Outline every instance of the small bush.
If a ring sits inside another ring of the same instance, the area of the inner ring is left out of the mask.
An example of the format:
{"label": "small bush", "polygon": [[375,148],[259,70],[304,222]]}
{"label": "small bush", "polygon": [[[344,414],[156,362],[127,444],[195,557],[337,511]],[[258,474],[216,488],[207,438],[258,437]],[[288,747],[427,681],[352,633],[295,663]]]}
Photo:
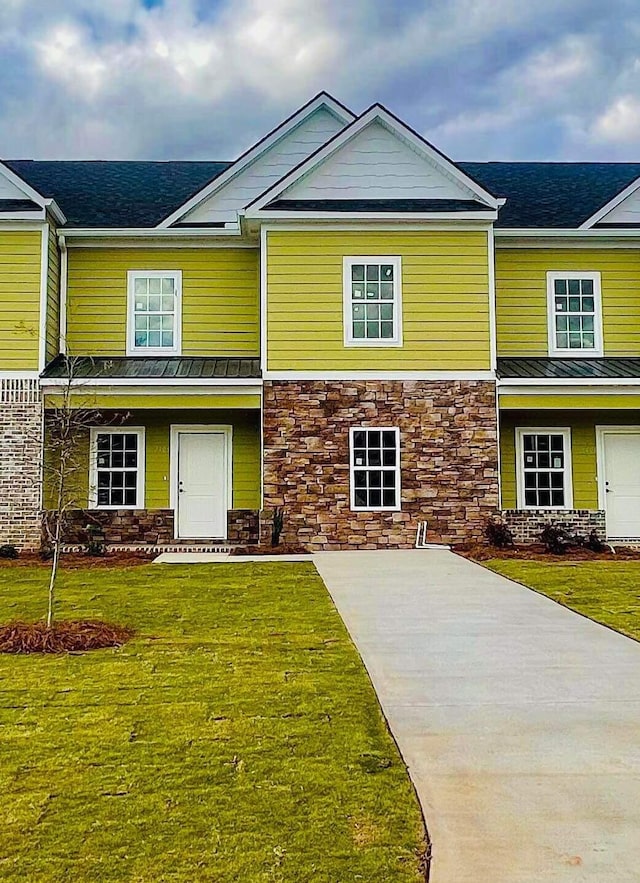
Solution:
{"label": "small bush", "polygon": [[573,544],[575,544],[575,539],[569,534],[567,530],[553,523],[545,526],[540,534],[539,539],[544,546],[546,551],[551,554],[562,555]]}
{"label": "small bush", "polygon": [[9,544],[0,545],[0,558],[5,559],[16,560],[19,556],[19,552],[17,548],[13,545]]}
{"label": "small bush", "polygon": [[596,530],[594,529],[589,534],[584,543],[585,547],[589,549],[591,552],[600,553],[607,551],[608,547],[599,537]]}
{"label": "small bush", "polygon": [[280,542],[280,537],[283,529],[284,519],[284,510],[280,507],[275,507],[273,515],[273,520],[271,536],[271,546],[274,547],[278,546]]}
{"label": "small bush", "polygon": [[85,544],[85,551],[88,556],[99,557],[105,555],[106,549],[105,536],[101,527],[90,524],[88,524],[85,529],[87,536],[87,540]]}
{"label": "small bush", "polygon": [[510,547],[514,545],[513,536],[511,531],[507,525],[502,520],[495,518],[491,518],[486,521],[484,533],[487,540],[491,546],[498,548]]}

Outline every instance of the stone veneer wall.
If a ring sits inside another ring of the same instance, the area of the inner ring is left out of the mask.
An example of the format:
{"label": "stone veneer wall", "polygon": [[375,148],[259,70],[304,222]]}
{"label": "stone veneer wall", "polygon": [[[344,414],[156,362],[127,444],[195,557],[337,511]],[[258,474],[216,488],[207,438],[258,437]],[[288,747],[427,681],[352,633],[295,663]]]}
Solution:
{"label": "stone veneer wall", "polygon": [[0,544],[10,544],[30,552],[39,548],[41,533],[41,472],[43,411],[39,396],[37,380],[1,380],[0,385],[0,499]]}
{"label": "stone veneer wall", "polygon": [[[428,541],[450,543],[481,538],[486,518],[495,513],[498,506],[498,467],[495,383],[481,381],[266,381],[264,385],[264,496],[263,541],[268,541],[269,513],[277,506],[284,506],[283,542],[301,543],[316,549],[405,548],[414,546],[418,521],[428,520]],[[355,512],[350,509],[349,466],[349,428],[359,426],[400,428],[402,508],[399,512]]]}
{"label": "stone veneer wall", "polygon": [[[72,544],[81,544],[87,541],[87,525],[93,525],[102,529],[107,544],[148,544],[153,545],[174,543],[174,513],[172,509],[123,510],[90,510],[79,509],[66,512],[67,522],[64,537],[65,542]],[[229,510],[228,515],[228,543],[233,544],[248,544],[258,542],[258,512],[254,510]]]}
{"label": "stone veneer wall", "polygon": [[606,535],[606,522],[604,510],[575,510],[503,510],[501,514],[503,520],[511,530],[515,543],[528,544],[538,542],[540,534],[546,525],[553,523],[575,533],[586,536],[593,530],[597,532],[600,538],[604,539]]}

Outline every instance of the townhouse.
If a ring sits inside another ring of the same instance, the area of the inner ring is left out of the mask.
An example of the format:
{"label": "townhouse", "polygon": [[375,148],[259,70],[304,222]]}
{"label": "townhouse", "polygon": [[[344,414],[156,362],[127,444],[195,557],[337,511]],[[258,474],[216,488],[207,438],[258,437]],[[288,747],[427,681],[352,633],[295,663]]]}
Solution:
{"label": "townhouse", "polygon": [[88,523],[101,526],[109,542],[159,544],[176,541],[254,542],[268,535],[275,508],[284,512],[283,539],[317,548],[412,547],[420,522],[432,543],[454,543],[481,537],[486,518],[501,511],[519,539],[531,541],[550,520],[619,540],[640,538],[640,164],[454,162],[379,104],[358,115],[322,92],[233,162],[58,162],[5,160],[0,172],[0,541],[34,549],[40,544],[43,513],[54,504],[42,475],[54,409],[63,394],[93,419],[78,444],[81,468],[70,484],[67,540],[79,541]]}

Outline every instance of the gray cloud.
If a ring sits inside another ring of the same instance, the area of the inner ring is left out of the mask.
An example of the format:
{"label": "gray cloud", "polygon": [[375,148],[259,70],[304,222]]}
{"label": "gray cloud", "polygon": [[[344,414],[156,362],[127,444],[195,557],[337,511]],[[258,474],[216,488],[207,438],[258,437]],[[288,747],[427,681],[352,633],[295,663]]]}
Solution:
{"label": "gray cloud", "polygon": [[232,158],[321,88],[327,89],[358,111],[379,99],[456,159],[638,159],[640,131],[640,11],[635,0],[538,0],[535,4],[512,0],[313,0],[107,0],[67,0],[62,4],[43,4],[38,0],[3,0],[0,11],[0,153],[9,157]]}

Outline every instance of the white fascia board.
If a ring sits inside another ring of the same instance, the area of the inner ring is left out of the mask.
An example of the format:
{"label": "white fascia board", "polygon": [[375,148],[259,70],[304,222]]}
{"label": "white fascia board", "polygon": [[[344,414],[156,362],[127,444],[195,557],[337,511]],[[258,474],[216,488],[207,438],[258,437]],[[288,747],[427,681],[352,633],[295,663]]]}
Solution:
{"label": "white fascia board", "polygon": [[617,206],[640,187],[640,177],[634,180],[625,188],[616,195],[613,199],[608,202],[582,224],[579,229],[583,230],[587,230],[591,228],[600,221]]}
{"label": "white fascia board", "polygon": [[418,152],[475,195],[478,199],[494,209],[499,209],[498,200],[462,171],[453,163],[418,134],[380,105],[376,104],[366,111],[314,153],[249,204],[245,209],[246,217],[255,217],[269,203],[294,183],[319,166],[328,158],[372,122],[378,121],[398,137],[406,141]]}
{"label": "white fascia board", "polygon": [[4,163],[0,162],[0,174],[7,178],[12,184],[23,192],[27,198],[34,202],[42,208],[46,207],[51,201],[45,198],[25,181],[8,167]]}
{"label": "white fascia board", "polygon": [[356,380],[389,380],[410,381],[415,380],[436,381],[440,380],[483,381],[495,381],[495,372],[490,370],[482,371],[450,371],[446,370],[422,371],[410,371],[358,370],[348,371],[323,370],[313,371],[264,371],[264,380],[292,381],[303,380],[317,380],[324,381],[343,380],[347,381]]}
{"label": "white fascia board", "polygon": [[46,218],[46,214],[44,209],[37,211],[29,211],[3,212],[0,218],[1,221],[13,222],[30,221],[36,222],[39,221],[44,221]]}
{"label": "white fascia board", "polygon": [[324,108],[334,115],[339,121],[346,125],[352,122],[356,118],[354,114],[326,93],[322,92],[302,107],[259,141],[237,159],[232,165],[166,218],[159,224],[157,228],[168,228],[178,220],[237,176],[259,157],[265,153],[310,115],[320,108]]}
{"label": "white fascia board", "polygon": [[142,239],[179,239],[190,238],[201,239],[239,237],[241,234],[239,225],[223,228],[215,227],[200,228],[196,227],[184,227],[167,229],[151,228],[65,228],[61,231],[69,239],[91,238],[90,237],[110,239],[119,238]]}
{"label": "white fascia board", "polygon": [[[261,379],[243,378],[156,378],[79,378],[72,381],[72,387],[89,388],[111,388],[120,390],[127,389],[130,393],[134,388],[152,394],[178,390],[182,392],[192,389],[200,393],[213,390],[217,393],[239,394],[243,392],[255,393],[261,390],[263,383]],[[68,378],[40,378],[40,385],[44,388],[49,387],[56,389],[68,386]]]}
{"label": "white fascia board", "polygon": [[512,239],[516,238],[527,239],[553,239],[572,238],[577,239],[622,238],[640,238],[640,229],[620,228],[591,229],[571,228],[504,228],[496,227],[495,232],[496,239]]}
{"label": "white fascia board", "polygon": [[45,205],[48,210],[52,216],[58,223],[62,225],[66,223],[67,219],[55,200],[53,199],[49,199],[45,201]]}
{"label": "white fascia board", "polygon": [[15,371],[7,370],[5,371],[0,371],[0,380],[39,380],[39,371]]}
{"label": "white fascia board", "polygon": [[497,220],[497,212],[493,211],[437,212],[335,212],[307,211],[281,211],[276,212],[256,212],[246,216],[270,223],[276,223],[280,221],[308,220],[347,221],[368,221],[373,220],[381,222],[395,220],[411,222],[412,221],[438,222],[443,221],[480,221],[490,224]]}
{"label": "white fascia board", "polygon": [[517,394],[524,395],[582,393],[597,395],[611,393],[640,392],[640,377],[636,378],[595,378],[587,381],[583,378],[548,379],[534,378],[520,378],[498,379],[497,384],[499,393],[512,395]]}

